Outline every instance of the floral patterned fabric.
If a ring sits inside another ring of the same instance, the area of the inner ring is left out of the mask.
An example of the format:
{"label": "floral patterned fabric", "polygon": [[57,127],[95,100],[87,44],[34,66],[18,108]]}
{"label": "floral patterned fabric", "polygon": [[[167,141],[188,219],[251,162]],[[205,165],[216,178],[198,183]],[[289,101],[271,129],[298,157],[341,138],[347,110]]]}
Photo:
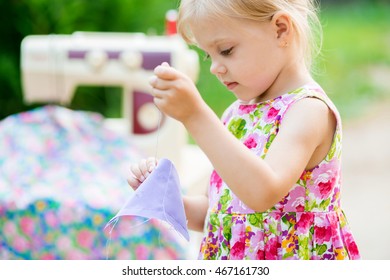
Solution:
{"label": "floral patterned fabric", "polygon": [[234,102],[224,113],[222,120],[228,129],[249,149],[261,158],[265,158],[268,150],[276,136],[285,114],[291,105],[304,98],[314,97],[324,101],[334,113],[337,119],[337,126],[332,145],[325,159],[313,169],[304,171],[294,186],[290,189],[289,193],[271,208],[264,212],[255,212],[247,206],[232,192],[215,171],[211,175],[209,191],[209,205],[208,218],[205,225],[206,234],[202,242],[199,257],[201,259],[265,259],[269,260],[284,259],[360,259],[359,252],[340,204],[341,171],[341,122],[337,109],[318,85],[308,85],[265,102],[254,104],[242,104],[238,101]]}
{"label": "floral patterned fabric", "polygon": [[55,106],[47,106],[10,116],[0,123],[0,259],[185,259],[186,255],[182,239],[168,226],[157,220],[151,220],[146,223],[144,219],[129,217],[122,217],[113,229],[105,227],[109,220],[115,216],[130,195],[131,189],[126,182],[126,178],[130,164],[144,157],[135,147],[130,138],[111,131],[103,126],[103,118],[98,114],[71,110]]}

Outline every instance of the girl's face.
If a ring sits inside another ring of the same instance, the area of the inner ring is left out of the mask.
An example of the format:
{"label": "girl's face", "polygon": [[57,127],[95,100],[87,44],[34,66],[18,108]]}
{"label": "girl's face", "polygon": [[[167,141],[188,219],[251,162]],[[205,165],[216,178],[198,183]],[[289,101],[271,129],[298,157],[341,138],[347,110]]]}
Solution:
{"label": "girl's face", "polygon": [[190,25],[191,29],[199,47],[210,57],[212,63],[210,69],[211,73],[215,75],[229,90],[235,94],[237,98],[247,103],[266,100],[277,96],[281,94],[270,89],[275,87],[281,77],[287,61],[286,48],[282,46],[280,35],[271,21],[261,23],[249,20],[235,19],[224,20],[212,19],[207,19]]}

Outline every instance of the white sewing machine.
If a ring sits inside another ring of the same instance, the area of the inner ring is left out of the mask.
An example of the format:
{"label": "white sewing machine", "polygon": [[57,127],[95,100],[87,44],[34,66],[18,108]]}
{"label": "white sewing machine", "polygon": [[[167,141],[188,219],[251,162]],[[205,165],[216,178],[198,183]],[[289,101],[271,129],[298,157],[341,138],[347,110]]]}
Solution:
{"label": "white sewing machine", "polygon": [[[107,125],[115,129],[130,133],[136,145],[148,155],[154,155],[156,151],[157,131],[160,115],[149,92],[151,88],[148,82],[154,68],[165,61],[172,66],[185,73],[196,83],[199,67],[198,57],[195,51],[191,50],[178,35],[162,36],[147,36],[141,33],[90,33],[76,32],[71,35],[36,35],[28,36],[22,41],[21,54],[22,81],[25,101],[29,103],[38,102],[58,103],[64,105],[69,105],[78,85],[114,85],[123,87],[122,119],[107,119]],[[180,123],[163,115],[158,140],[158,157],[167,157],[180,166],[180,151],[187,141],[187,133]]]}
{"label": "white sewing machine", "polygon": [[208,162],[203,154],[192,145],[187,145],[187,134],[184,127],[178,122],[166,116],[162,116],[160,128],[158,132],[160,113],[153,103],[153,99],[149,92],[151,88],[148,82],[154,68],[165,61],[177,69],[187,74],[196,83],[199,70],[198,54],[189,48],[178,35],[158,36],[150,36],[140,33],[94,33],[76,32],[70,35],[33,35],[25,37],[21,45],[21,69],[24,98],[27,103],[40,102],[66,105],[70,104],[77,86],[84,85],[110,85],[121,86],[123,90],[122,119],[106,119],[107,126],[116,130],[130,134],[136,146],[145,152],[145,156],[154,156],[156,152],[158,134],[158,157],[166,157],[172,160],[178,169],[184,184],[192,186],[198,181],[203,181],[209,167]]}

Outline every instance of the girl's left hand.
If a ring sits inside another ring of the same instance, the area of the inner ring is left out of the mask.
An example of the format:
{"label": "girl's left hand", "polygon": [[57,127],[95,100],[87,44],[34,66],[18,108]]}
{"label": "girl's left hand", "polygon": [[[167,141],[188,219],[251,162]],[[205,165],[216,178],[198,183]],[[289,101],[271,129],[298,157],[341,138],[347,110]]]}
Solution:
{"label": "girl's left hand", "polygon": [[131,167],[131,173],[129,177],[128,176],[127,181],[130,187],[134,190],[136,190],[145,180],[153,171],[157,165],[158,162],[156,158],[150,157],[146,159],[142,159],[138,164],[133,164]]}
{"label": "girl's left hand", "polygon": [[189,118],[197,115],[206,104],[201,97],[193,81],[187,76],[181,72],[169,66],[170,65],[165,62],[155,68],[154,73],[149,82],[153,89],[151,93],[154,97],[154,101],[156,105],[162,112],[179,121],[185,124]]}

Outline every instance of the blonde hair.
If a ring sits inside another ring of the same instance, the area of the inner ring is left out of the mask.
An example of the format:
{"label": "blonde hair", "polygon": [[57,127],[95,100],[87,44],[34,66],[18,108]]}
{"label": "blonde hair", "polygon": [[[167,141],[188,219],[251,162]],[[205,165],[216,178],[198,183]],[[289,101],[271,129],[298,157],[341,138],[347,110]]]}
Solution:
{"label": "blonde hair", "polygon": [[238,19],[248,19],[263,22],[272,19],[273,15],[280,11],[287,13],[291,18],[293,26],[297,35],[297,41],[302,50],[302,54],[308,68],[310,70],[313,58],[320,53],[322,42],[322,29],[321,24],[317,15],[317,5],[316,0],[181,0],[177,24],[178,28],[178,32],[188,44],[195,44],[196,42],[189,27],[190,22],[195,23],[205,17],[216,18],[222,18],[226,17]]}

